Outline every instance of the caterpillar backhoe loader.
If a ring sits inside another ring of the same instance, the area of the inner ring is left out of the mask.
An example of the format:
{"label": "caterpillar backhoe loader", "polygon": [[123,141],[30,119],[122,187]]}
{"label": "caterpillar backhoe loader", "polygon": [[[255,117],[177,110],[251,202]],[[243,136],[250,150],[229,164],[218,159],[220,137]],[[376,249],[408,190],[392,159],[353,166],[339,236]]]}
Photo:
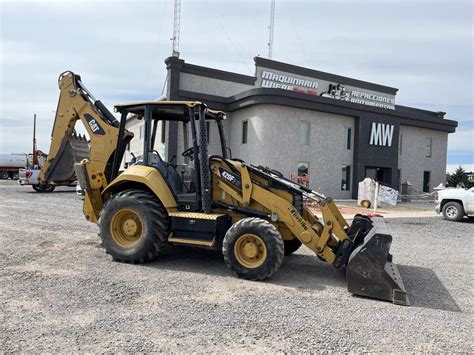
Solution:
{"label": "caterpillar backhoe loader", "polygon": [[[279,268],[285,255],[291,254],[303,244],[315,253],[324,262],[345,270],[349,291],[354,294],[385,300],[404,305],[409,303],[403,283],[389,252],[392,239],[381,217],[355,216],[350,226],[344,219],[332,199],[287,179],[279,172],[263,166],[256,166],[228,156],[223,124],[226,113],[211,110],[201,102],[167,101],[148,101],[114,106],[121,117],[119,122],[84,86],[79,75],[66,71],[59,78],[60,95],[48,159],[40,175],[41,181],[47,181],[49,176],[70,176],[69,163],[64,161],[68,157],[62,152],[73,132],[77,120],[82,121],[90,137],[90,157],[74,166],[79,181],[85,192],[83,211],[87,220],[98,224],[103,245],[115,261],[139,263],[153,261],[168,245],[184,245],[221,250],[226,264],[239,277],[251,280],[263,280],[272,276]],[[155,146],[158,125],[167,122],[182,129],[182,156],[165,161]],[[144,123],[143,155],[128,163],[128,167],[122,170],[124,151],[134,135],[125,128],[127,117],[133,116]],[[218,151],[210,155],[207,130],[210,123],[215,125],[219,134]],[[322,209],[322,219],[318,217],[305,205],[304,201],[312,201]]]}

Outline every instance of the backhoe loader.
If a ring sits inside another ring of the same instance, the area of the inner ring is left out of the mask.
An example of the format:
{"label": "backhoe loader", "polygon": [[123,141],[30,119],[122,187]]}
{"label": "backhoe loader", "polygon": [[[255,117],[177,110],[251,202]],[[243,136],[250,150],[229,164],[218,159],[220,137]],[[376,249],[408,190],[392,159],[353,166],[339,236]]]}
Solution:
{"label": "backhoe loader", "polygon": [[[73,166],[85,194],[83,212],[87,220],[98,224],[103,246],[115,261],[134,263],[148,262],[158,257],[161,252],[170,245],[185,245],[222,251],[225,262],[231,271],[239,277],[250,280],[263,280],[272,276],[279,268],[285,255],[293,253],[303,244],[312,251],[323,261],[345,271],[349,293],[390,301],[396,304],[408,305],[409,301],[397,268],[389,251],[392,239],[381,217],[355,216],[349,226],[332,199],[286,178],[279,172],[267,167],[253,165],[229,156],[224,131],[225,112],[213,111],[203,103],[191,101],[149,101],[116,105],[115,109],[121,116],[120,121],[84,87],[80,76],[68,71],[59,76],[60,94],[48,159],[40,174],[40,181],[47,181],[50,176],[70,176],[71,171],[60,171],[71,167],[62,151],[70,139],[77,120],[83,123],[90,137],[89,157]],[[155,146],[159,123],[167,122],[182,130],[182,155],[165,161]],[[132,161],[123,169],[124,151],[134,135],[125,128],[127,119],[132,116],[144,122],[143,155]],[[218,149],[211,153],[207,130],[210,123],[216,126],[219,134]],[[304,202],[314,202],[321,208],[322,218],[318,218]]]}

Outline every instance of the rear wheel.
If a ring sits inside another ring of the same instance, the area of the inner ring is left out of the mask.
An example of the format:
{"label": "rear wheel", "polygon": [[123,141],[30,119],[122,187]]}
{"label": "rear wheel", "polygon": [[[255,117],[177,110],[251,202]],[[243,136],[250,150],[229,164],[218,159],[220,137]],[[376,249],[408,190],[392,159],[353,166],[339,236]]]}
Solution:
{"label": "rear wheel", "polygon": [[38,192],[45,193],[53,192],[55,189],[55,185],[45,184],[41,184],[39,185],[34,185],[32,186],[37,186],[37,189],[34,188],[36,187],[33,187],[34,190]]}
{"label": "rear wheel", "polygon": [[152,194],[148,192],[140,190],[126,190],[116,194],[106,202],[102,210],[100,218],[100,233],[102,241],[107,253],[111,255],[115,261],[138,263],[148,262],[154,259],[166,246],[166,239],[169,234],[169,222],[166,210],[159,200]]}
{"label": "rear wheel", "polygon": [[295,238],[296,239],[288,240],[284,240],[284,244],[285,256],[289,255],[293,253],[298,250],[301,246],[302,245],[301,241]]}
{"label": "rear wheel", "polygon": [[463,219],[464,214],[464,210],[462,206],[462,205],[457,202],[447,202],[443,207],[442,211],[444,219],[451,221],[459,221]]}
{"label": "rear wheel", "polygon": [[9,173],[5,171],[1,171],[0,174],[0,179],[8,179],[9,177]]}
{"label": "rear wheel", "polygon": [[278,269],[283,261],[284,253],[284,243],[280,234],[274,226],[265,220],[257,218],[246,218],[237,222],[229,229],[224,238],[223,243],[223,251],[224,259],[228,267],[239,277],[251,280],[263,280],[273,275]]}

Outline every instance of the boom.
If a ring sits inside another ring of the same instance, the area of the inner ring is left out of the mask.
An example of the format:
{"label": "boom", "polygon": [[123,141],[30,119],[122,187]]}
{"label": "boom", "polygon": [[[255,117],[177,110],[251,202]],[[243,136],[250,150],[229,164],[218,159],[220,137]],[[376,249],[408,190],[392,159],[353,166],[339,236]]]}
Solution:
{"label": "boom", "polygon": [[[68,71],[60,75],[58,81],[60,93],[51,139],[51,144],[47,160],[43,166],[39,175],[40,183],[44,184],[54,176],[56,182],[71,175],[70,166],[71,161],[69,148],[71,137],[73,137],[76,121],[81,120],[90,138],[89,147],[90,145],[89,159],[85,159],[75,167],[79,182],[85,193],[85,197],[83,209],[86,219],[92,222],[97,222],[103,203],[101,195],[101,189],[106,187],[111,178],[112,164],[116,153],[120,156],[120,161],[123,154],[116,149],[119,138],[119,123],[101,101],[96,100],[82,84],[80,76]],[[133,134],[125,130],[122,138],[124,142],[123,147],[133,138]]]}

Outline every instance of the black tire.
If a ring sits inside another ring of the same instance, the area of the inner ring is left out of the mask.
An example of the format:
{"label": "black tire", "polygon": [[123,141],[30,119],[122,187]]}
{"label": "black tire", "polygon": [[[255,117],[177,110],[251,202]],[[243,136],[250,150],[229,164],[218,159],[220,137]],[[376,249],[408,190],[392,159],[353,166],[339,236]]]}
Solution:
{"label": "black tire", "polygon": [[[38,190],[35,189],[35,191],[43,193],[49,193],[54,191],[55,189],[55,185],[45,184],[39,184],[41,185],[36,185],[38,188]],[[35,186],[34,184],[33,186]]]}
{"label": "black tire", "polygon": [[19,173],[17,172],[14,172],[10,173],[10,178],[13,180],[18,180],[19,178]]}
{"label": "black tire", "polygon": [[[227,232],[224,238],[222,251],[224,256],[225,263],[238,277],[250,280],[263,280],[272,276],[278,270],[282,263],[284,256],[284,243],[280,234],[272,224],[260,218],[245,218],[235,223]],[[242,238],[248,238],[248,236],[255,236],[259,243],[265,246],[265,253],[255,265],[261,262],[261,265],[250,267],[246,266],[238,260],[239,256],[236,255],[236,245],[242,244]]]}
{"label": "black tire", "polygon": [[289,240],[284,240],[284,244],[285,256],[287,256],[293,253],[298,250],[301,246],[302,245],[301,241],[296,238],[295,239]]}
{"label": "black tire", "polygon": [[[166,210],[162,204],[152,193],[141,190],[132,189],[119,192],[111,197],[105,204],[101,212],[100,221],[100,234],[103,245],[107,253],[111,255],[114,261],[130,263],[140,263],[149,262],[158,256],[160,252],[166,248],[166,241],[169,234],[169,218]],[[111,231],[112,227],[113,219],[120,211],[130,210],[138,216],[141,222],[140,229],[141,232],[136,242],[126,243],[120,244],[120,239],[117,239],[117,230],[113,236]]]}
{"label": "black tire", "polygon": [[447,202],[443,207],[442,211],[444,219],[451,221],[459,221],[463,219],[464,215],[464,210],[462,205],[457,202]]}
{"label": "black tire", "polygon": [[9,177],[9,173],[6,171],[0,171],[0,179],[8,179]]}

